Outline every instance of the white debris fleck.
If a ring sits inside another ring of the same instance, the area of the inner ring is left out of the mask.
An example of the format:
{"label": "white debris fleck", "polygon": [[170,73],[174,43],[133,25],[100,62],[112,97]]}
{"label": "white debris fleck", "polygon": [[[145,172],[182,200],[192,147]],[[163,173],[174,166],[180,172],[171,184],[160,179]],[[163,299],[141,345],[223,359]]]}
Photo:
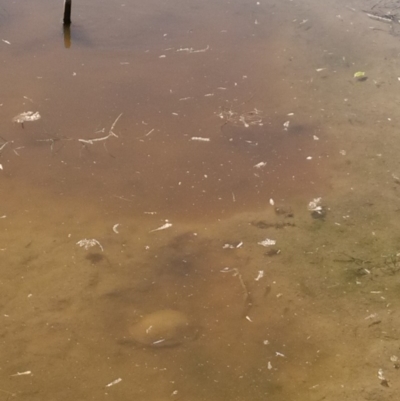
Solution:
{"label": "white debris fleck", "polygon": [[268,362],[268,369],[271,370],[272,369],[272,365],[271,362]]}
{"label": "white debris fleck", "polygon": [[269,340],[264,340],[263,343],[264,345],[268,345],[270,343]]}
{"label": "white debris fleck", "polygon": [[206,52],[210,47],[208,44],[207,47],[199,50],[195,50],[192,48],[181,48],[176,51],[178,52],[182,52],[193,53],[197,53]]}
{"label": "white debris fleck", "polygon": [[346,151],[344,150],[340,150],[339,154],[340,153],[343,157],[344,156],[346,155]]}
{"label": "white debris fleck", "polygon": [[239,121],[243,123],[244,127],[247,128],[250,126],[246,121],[244,116],[240,116]]}
{"label": "white debris fleck", "polygon": [[313,135],[313,139],[317,141],[318,139],[319,141],[319,137],[315,135]]}
{"label": "white debris fleck", "polygon": [[11,44],[8,40],[2,39],[3,42],[9,45],[11,45]]}
{"label": "white debris fleck", "polygon": [[312,160],[312,158],[313,157],[309,156],[305,159],[310,160]]}
{"label": "white debris fleck", "polygon": [[378,378],[383,381],[387,380],[386,379],[383,374],[383,371],[384,370],[380,369],[378,371]]}
{"label": "white debris fleck", "polygon": [[159,344],[165,341],[165,339],[159,339],[161,340],[157,340],[152,343],[154,345]]}
{"label": "white debris fleck", "polygon": [[206,142],[210,142],[210,138],[200,137],[192,137],[191,140],[194,141]]}
{"label": "white debris fleck", "polygon": [[285,355],[279,352],[275,352],[276,356],[283,357],[285,357]]}
{"label": "white debris fleck", "polygon": [[326,68],[319,68],[315,70],[317,71],[315,72],[320,72],[324,70],[326,70]]}
{"label": "white debris fleck", "polygon": [[159,58],[166,58],[166,55],[160,55]]}
{"label": "white debris fleck", "polygon": [[240,242],[236,245],[226,243],[223,245],[223,249],[237,249],[242,247],[244,243],[243,242],[242,240],[241,242]]}
{"label": "white debris fleck", "polygon": [[106,385],[105,387],[110,387],[115,385],[121,382],[122,380],[123,379],[119,378],[115,380]]}
{"label": "white debris fleck", "polygon": [[283,125],[285,131],[287,131],[289,127],[290,123],[289,119],[288,121],[286,121]]}
{"label": "white debris fleck", "polygon": [[264,247],[271,246],[275,245],[276,244],[276,240],[274,240],[266,238],[266,239],[260,242],[258,242],[258,244],[264,246]]}
{"label": "white debris fleck", "polygon": [[163,225],[157,228],[150,231],[150,233],[152,232],[164,230],[169,228],[173,225],[167,221],[169,220],[166,220],[166,223]]}
{"label": "white debris fleck", "polygon": [[35,121],[40,119],[41,117],[39,113],[40,112],[36,112],[28,111],[29,112],[25,112],[21,113],[13,118],[11,122],[22,123],[29,121]]}
{"label": "white debris fleck", "polygon": [[322,199],[320,196],[319,198],[315,198],[310,202],[309,202],[308,206],[308,210],[311,211],[321,212],[322,211],[322,207],[320,204]]}
{"label": "white debris fleck", "polygon": [[75,243],[78,245],[85,248],[85,250],[87,250],[92,247],[95,246],[99,246],[102,251],[104,251],[104,249],[100,243],[95,239],[83,239]]}
{"label": "white debris fleck", "polygon": [[259,169],[266,166],[267,164],[267,162],[261,162],[257,164],[252,167],[257,168]]}
{"label": "white debris fleck", "polygon": [[246,316],[246,318],[249,322],[253,322],[251,318],[248,316]]}
{"label": "white debris fleck", "polygon": [[270,198],[269,202],[271,206],[274,206],[275,204],[274,200],[271,198]]}
{"label": "white debris fleck", "polygon": [[262,270],[261,269],[258,273],[258,275],[255,279],[255,281],[259,281],[263,276],[264,278],[264,271]]}
{"label": "white debris fleck", "polygon": [[3,170],[3,167],[1,163],[0,166],[0,170]]}
{"label": "white debris fleck", "polygon": [[20,376],[26,375],[30,375],[33,373],[30,371],[27,371],[23,372],[18,372],[15,374],[11,375],[11,377]]}
{"label": "white debris fleck", "polygon": [[119,234],[118,227],[120,224],[118,223],[119,224],[115,224],[112,229],[113,229],[114,233]]}

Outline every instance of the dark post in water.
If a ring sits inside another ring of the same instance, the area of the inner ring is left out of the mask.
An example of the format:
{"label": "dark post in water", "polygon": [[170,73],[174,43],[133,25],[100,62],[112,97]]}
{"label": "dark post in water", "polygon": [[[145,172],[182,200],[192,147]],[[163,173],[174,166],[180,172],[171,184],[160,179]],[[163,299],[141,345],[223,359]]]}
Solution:
{"label": "dark post in water", "polygon": [[72,0],[65,0],[64,3],[64,14],[63,21],[64,25],[70,25],[71,23],[71,10]]}

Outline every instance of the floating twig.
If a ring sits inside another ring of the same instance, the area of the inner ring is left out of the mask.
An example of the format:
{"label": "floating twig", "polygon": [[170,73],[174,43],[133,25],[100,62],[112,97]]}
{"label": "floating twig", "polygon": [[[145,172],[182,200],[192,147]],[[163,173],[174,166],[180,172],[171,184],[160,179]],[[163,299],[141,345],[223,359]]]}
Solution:
{"label": "floating twig", "polygon": [[117,384],[121,382],[122,380],[123,379],[119,378],[115,380],[106,385],[105,387],[110,387]]}
{"label": "floating twig", "polygon": [[108,135],[103,137],[86,140],[87,139],[79,139],[77,140],[85,145],[88,144],[93,145],[95,141],[96,142],[104,141],[111,137],[115,137],[118,138],[118,134],[117,136],[113,131],[114,128],[116,124],[122,115],[124,113],[121,113],[116,119],[112,125],[109,131]]}
{"label": "floating twig", "polygon": [[157,228],[150,231],[150,233],[157,231],[159,231],[167,229],[171,227],[173,225],[167,221],[169,220],[166,220],[166,223],[163,225]]}

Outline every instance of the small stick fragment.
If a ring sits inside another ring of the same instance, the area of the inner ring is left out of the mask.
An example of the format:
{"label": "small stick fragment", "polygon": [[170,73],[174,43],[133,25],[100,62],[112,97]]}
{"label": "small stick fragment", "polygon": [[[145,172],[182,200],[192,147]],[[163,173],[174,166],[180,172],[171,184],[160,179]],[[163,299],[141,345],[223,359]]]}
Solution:
{"label": "small stick fragment", "polygon": [[33,373],[30,371],[27,371],[23,372],[17,372],[16,374],[10,375],[10,377],[21,376],[26,375],[30,375]]}
{"label": "small stick fragment", "polygon": [[372,19],[388,23],[392,23],[394,21],[391,18],[387,17],[383,17],[376,15],[368,13],[367,12],[367,16]]}
{"label": "small stick fragment", "polygon": [[115,380],[106,385],[105,387],[110,387],[117,384],[121,382],[122,380],[123,379],[119,378]]}
{"label": "small stick fragment", "polygon": [[206,52],[210,48],[208,44],[207,47],[203,49],[197,50],[192,49],[194,48],[182,48],[175,50],[178,52],[196,53]]}
{"label": "small stick fragment", "polygon": [[0,392],[7,394],[13,397],[17,396],[16,395],[16,393],[12,393],[8,391],[1,389],[0,388]]}
{"label": "small stick fragment", "polygon": [[264,278],[264,271],[262,270],[261,269],[258,273],[258,275],[255,279],[255,281],[259,281],[263,276]]}
{"label": "small stick fragment", "polygon": [[9,142],[7,142],[3,143],[0,147],[0,150],[1,152],[4,148]]}
{"label": "small stick fragment", "polygon": [[171,227],[173,225],[167,221],[169,220],[166,220],[166,223],[163,225],[155,229],[150,231],[150,233],[152,232],[164,230]]}

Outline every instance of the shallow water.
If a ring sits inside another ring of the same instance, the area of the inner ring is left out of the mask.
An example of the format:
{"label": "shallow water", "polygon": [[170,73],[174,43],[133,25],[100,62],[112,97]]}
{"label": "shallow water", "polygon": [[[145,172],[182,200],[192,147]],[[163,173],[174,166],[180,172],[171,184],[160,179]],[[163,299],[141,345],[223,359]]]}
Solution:
{"label": "shallow water", "polygon": [[[73,2],[70,32],[62,31],[60,4],[43,0],[32,4],[16,2],[0,6],[1,87],[0,98],[0,267],[1,342],[0,399],[52,400],[129,399],[162,401],[167,399],[210,400],[394,400],[398,391],[399,323],[399,272],[398,196],[400,176],[398,161],[398,80],[400,46],[396,24],[372,19],[364,10],[380,15],[395,14],[399,2],[341,1],[332,2],[300,1],[154,1],[122,3]],[[187,338],[180,338],[170,347],[146,346],[132,339],[132,327],[155,312],[172,309],[181,312],[195,328]],[[41,120],[19,124],[11,120],[26,111],[40,112]],[[310,201],[321,197],[321,214],[308,209]],[[360,82],[353,77],[356,71],[366,71],[367,79]],[[259,245],[265,238],[276,241],[274,246]]]}

